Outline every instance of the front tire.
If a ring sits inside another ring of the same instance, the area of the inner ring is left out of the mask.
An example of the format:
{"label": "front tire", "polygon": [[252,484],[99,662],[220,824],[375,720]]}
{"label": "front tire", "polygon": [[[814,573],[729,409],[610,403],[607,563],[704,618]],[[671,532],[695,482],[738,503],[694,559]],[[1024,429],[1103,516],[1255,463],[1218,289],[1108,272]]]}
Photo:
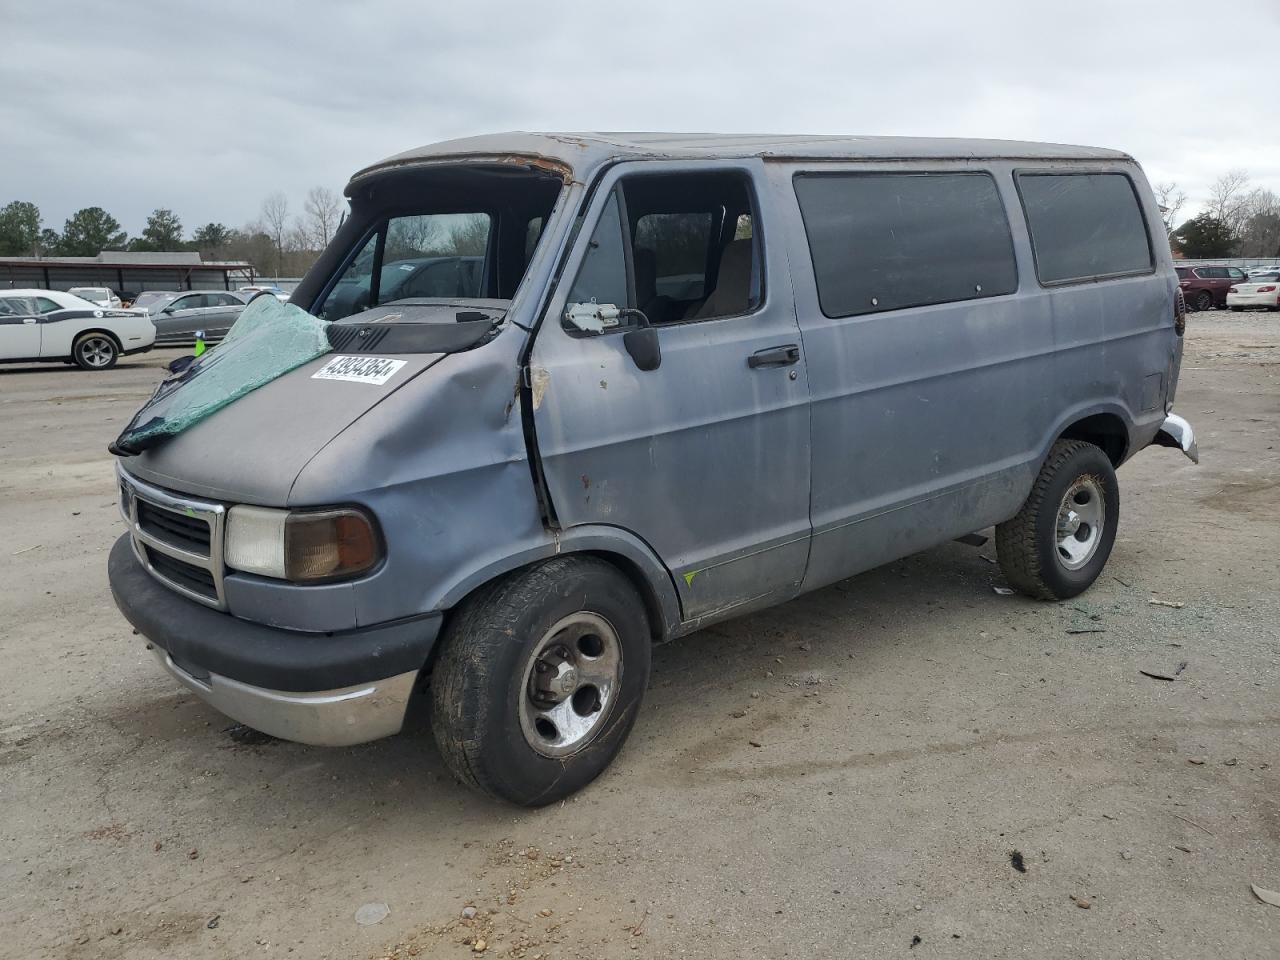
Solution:
{"label": "front tire", "polygon": [[558,557],[514,574],[470,598],[448,627],[432,678],[432,725],[436,742],[447,765],[462,782],[490,796],[524,806],[542,806],[564,798],[588,784],[606,768],[619,751],[636,718],[649,675],[651,639],[644,603],[628,579],[612,564],[589,557]]}
{"label": "front tire", "polygon": [[72,361],[83,370],[101,371],[114,367],[119,357],[120,350],[115,341],[106,334],[98,332],[88,332],[77,337],[72,346]]}
{"label": "front tire", "polygon": [[1076,596],[1092,585],[1103,569],[1114,544],[1119,518],[1119,491],[1114,469],[1107,455],[1096,445],[1074,440],[1059,440],[1053,445],[1021,510],[1014,518],[995,527],[999,564],[1009,584],[1024,594],[1039,599],[1066,599]]}

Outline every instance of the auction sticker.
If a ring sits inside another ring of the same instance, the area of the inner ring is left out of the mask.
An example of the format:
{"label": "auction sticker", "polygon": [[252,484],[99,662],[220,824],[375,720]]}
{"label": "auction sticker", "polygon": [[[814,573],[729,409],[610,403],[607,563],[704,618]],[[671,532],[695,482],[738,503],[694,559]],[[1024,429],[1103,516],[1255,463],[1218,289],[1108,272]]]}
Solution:
{"label": "auction sticker", "polygon": [[338,355],[331,358],[322,368],[312,375],[312,379],[335,380],[378,385],[384,385],[407,362],[400,359]]}

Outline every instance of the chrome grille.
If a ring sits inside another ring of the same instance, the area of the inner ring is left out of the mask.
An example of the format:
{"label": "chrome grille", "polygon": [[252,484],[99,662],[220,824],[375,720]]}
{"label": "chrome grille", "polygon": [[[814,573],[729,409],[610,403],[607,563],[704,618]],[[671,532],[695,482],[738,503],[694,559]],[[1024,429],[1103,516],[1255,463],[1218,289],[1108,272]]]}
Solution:
{"label": "chrome grille", "polygon": [[225,610],[223,543],[226,509],[222,503],[197,499],[163,490],[134,478],[117,463],[121,511],[129,530],[135,555],[153,577],[182,595],[216,609]]}

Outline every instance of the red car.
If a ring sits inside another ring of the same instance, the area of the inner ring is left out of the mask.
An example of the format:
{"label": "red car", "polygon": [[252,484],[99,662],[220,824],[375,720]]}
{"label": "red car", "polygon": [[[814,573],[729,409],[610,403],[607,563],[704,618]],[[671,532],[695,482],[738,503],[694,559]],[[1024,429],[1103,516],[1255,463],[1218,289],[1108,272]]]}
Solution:
{"label": "red car", "polygon": [[1179,280],[1179,284],[1189,309],[1204,311],[1225,307],[1227,293],[1232,284],[1247,279],[1247,275],[1239,268],[1223,265],[1175,266]]}

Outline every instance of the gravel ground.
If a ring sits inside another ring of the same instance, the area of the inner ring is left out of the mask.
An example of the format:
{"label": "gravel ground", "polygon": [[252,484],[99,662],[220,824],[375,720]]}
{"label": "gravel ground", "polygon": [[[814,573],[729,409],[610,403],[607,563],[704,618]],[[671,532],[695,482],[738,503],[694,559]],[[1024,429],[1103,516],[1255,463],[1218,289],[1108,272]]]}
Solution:
{"label": "gravel ground", "polygon": [[[171,354],[155,353],[97,375],[57,366],[0,369],[0,658],[0,956],[7,958],[436,957],[1119,957],[1280,957],[1280,909],[1257,901],[1249,883],[1280,891],[1280,595],[1276,589],[1280,535],[1280,321],[1272,315],[1193,314],[1177,409],[1198,428],[1202,466],[1164,448],[1145,451],[1119,472],[1124,508],[1118,543],[1103,578],[1078,601],[1054,604],[997,595],[993,547],[942,546],[779,607],[706,630],[656,651],[652,685],[633,737],[610,772],[569,802],[534,813],[489,803],[451,782],[420,719],[402,736],[363,747],[328,751],[253,737],[164,678],[111,603],[104,576],[107,550],[119,531],[107,443],[149,391]],[[390,907],[381,923],[358,925],[356,910],[372,902]],[[1173,672],[1187,664],[1173,683],[1138,672]]]}

